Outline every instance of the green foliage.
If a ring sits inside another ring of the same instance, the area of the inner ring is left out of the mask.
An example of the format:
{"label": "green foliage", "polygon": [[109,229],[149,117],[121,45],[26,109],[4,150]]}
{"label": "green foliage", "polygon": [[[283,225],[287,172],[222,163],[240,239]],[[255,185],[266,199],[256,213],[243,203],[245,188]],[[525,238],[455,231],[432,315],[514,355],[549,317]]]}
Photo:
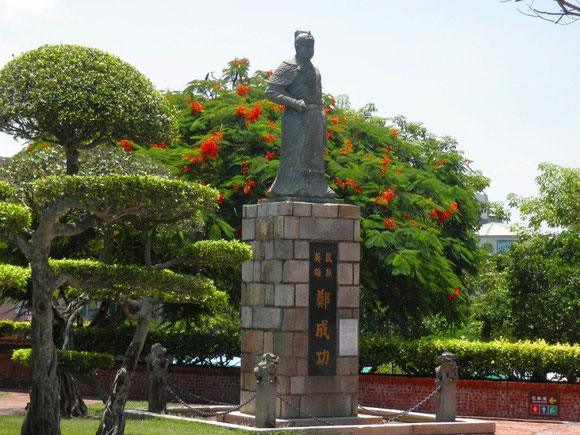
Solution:
{"label": "green foliage", "polygon": [[32,217],[29,209],[22,205],[3,202],[0,202],[0,233],[5,232],[20,232],[30,227]]}
{"label": "green foliage", "polygon": [[30,278],[30,269],[7,264],[0,264],[0,293],[9,292],[17,292],[26,293],[28,282]]}
{"label": "green foliage", "polygon": [[148,219],[170,221],[177,220],[187,213],[193,214],[201,210],[215,208],[217,200],[217,192],[209,187],[177,180],[169,180],[153,176],[119,175],[108,175],[104,176],[50,176],[37,180],[34,184],[34,194],[41,205],[63,198],[71,199],[96,209],[110,209],[131,210],[131,214],[137,215]]}
{"label": "green foliage", "polygon": [[129,139],[148,144],[168,143],[175,139],[176,127],[172,109],[166,100],[143,75],[130,65],[117,57],[96,49],[72,45],[47,45],[23,54],[6,64],[0,72],[0,130],[18,137],[36,141],[52,142],[67,148],[75,148],[124,139]]}
{"label": "green foliage", "polygon": [[[470,169],[452,139],[435,137],[419,124],[409,123],[402,117],[396,118],[393,126],[384,126],[384,120],[374,116],[375,105],[368,105],[359,111],[351,110],[345,97],[336,106],[332,97],[327,94],[324,98],[327,115],[329,138],[325,153],[328,182],[342,200],[362,207],[361,236],[362,244],[363,328],[403,333],[400,327],[410,318],[416,323],[430,313],[442,313],[450,324],[456,325],[463,320],[466,301],[463,291],[455,298],[455,289],[463,289],[466,276],[474,271],[477,263],[475,230],[478,226],[479,206],[474,196],[489,181]],[[212,185],[220,191],[223,205],[210,222],[210,238],[230,237],[232,228],[240,232],[242,205],[253,203],[265,194],[277,171],[281,131],[280,127],[283,108],[264,99],[266,73],[260,72],[248,77],[245,59],[231,62],[219,80],[193,80],[183,92],[169,94],[169,99],[179,110],[179,123],[183,141],[162,149],[135,144],[134,149],[166,165],[182,178]],[[418,330],[410,327],[408,333]]]}
{"label": "green foliage", "polygon": [[25,335],[30,334],[31,327],[30,322],[19,322],[7,320],[0,320],[0,337],[15,334],[21,334]]}
{"label": "green foliage", "polygon": [[221,306],[226,302],[226,296],[221,292],[217,292],[212,281],[200,275],[195,276],[178,274],[169,270],[157,270],[135,265],[109,264],[91,260],[51,260],[50,264],[55,273],[64,273],[70,275],[75,280],[86,283],[91,288],[83,288],[83,290],[71,290],[71,294],[87,291],[95,297],[102,298],[137,297],[148,296],[167,302],[195,303],[209,308]]}
{"label": "green foliage", "polygon": [[[168,352],[175,360],[177,364],[188,365],[227,365],[235,357],[239,356],[241,351],[239,324],[220,317],[217,321],[203,323],[199,326],[185,330],[177,327],[169,329],[159,328],[152,329],[149,333],[143,349],[147,353],[153,343],[160,342],[167,348]],[[90,327],[75,328],[75,346],[79,349],[84,349],[115,354],[123,354],[131,341],[133,334],[133,327],[125,326],[103,328],[99,327]]]}
{"label": "green foliage", "polygon": [[[17,189],[19,199],[27,201],[31,194],[33,182],[40,178],[55,175],[66,175],[66,158],[63,149],[53,144],[39,143],[14,155],[0,167],[0,177],[10,184],[10,189],[14,190],[12,186]],[[115,174],[122,175],[156,175],[168,179],[169,171],[147,157],[125,152],[121,146],[114,147],[102,145],[89,150],[81,150],[79,156],[80,167],[78,175],[90,175],[95,176]]]}
{"label": "green foliage", "polygon": [[13,187],[9,184],[3,181],[0,181],[0,201],[5,201],[13,197],[15,192]]}
{"label": "green foliage", "polygon": [[508,254],[509,260],[506,271],[507,286],[509,293],[508,303],[511,311],[510,322],[512,336],[518,338],[536,339],[541,338],[553,343],[559,342],[580,343],[580,269],[580,235],[574,232],[564,232],[553,235],[536,235],[523,243],[516,244]]}
{"label": "green foliage", "polygon": [[239,267],[244,263],[252,259],[252,251],[250,246],[235,240],[228,241],[224,240],[203,240],[187,246],[184,250],[186,255],[194,257],[193,261],[196,265],[220,268],[227,267]]}
{"label": "green foliage", "polygon": [[[80,351],[69,351],[57,350],[57,355],[58,367],[64,371],[72,373],[83,374],[89,374],[94,375],[97,370],[112,367],[114,364],[114,359],[112,355],[103,353]],[[30,367],[32,356],[32,349],[20,349],[13,351],[12,360],[26,367]]]}
{"label": "green foliage", "polygon": [[445,350],[456,354],[461,379],[483,379],[491,376],[512,380],[523,380],[546,381],[546,373],[556,373],[567,377],[567,381],[573,383],[580,369],[580,346],[562,344],[550,345],[543,341],[525,341],[511,342],[500,340],[489,342],[470,341],[461,339],[438,339],[426,338],[411,341],[389,338],[375,334],[362,337],[360,347],[360,367],[369,366],[376,367],[383,366],[385,372],[389,365],[398,367],[406,375],[433,377],[438,358]]}
{"label": "green foliage", "polygon": [[538,167],[542,173],[535,179],[539,187],[539,197],[525,198],[519,197],[511,193],[508,198],[511,207],[519,207],[522,216],[529,219],[530,226],[537,230],[544,221],[551,228],[560,227],[576,232],[580,231],[580,168],[567,168],[548,163],[541,163]]}

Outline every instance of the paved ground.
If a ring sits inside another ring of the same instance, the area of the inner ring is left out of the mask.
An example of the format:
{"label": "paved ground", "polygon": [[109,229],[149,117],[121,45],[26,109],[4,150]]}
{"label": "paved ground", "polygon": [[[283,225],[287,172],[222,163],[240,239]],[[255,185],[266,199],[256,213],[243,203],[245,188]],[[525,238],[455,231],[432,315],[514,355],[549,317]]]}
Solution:
{"label": "paved ground", "polygon": [[[507,420],[493,420],[496,424],[496,435],[531,435],[535,434],[544,435],[580,435],[580,423],[574,424],[549,423],[526,420],[519,421]],[[28,402],[28,393],[24,392],[20,392],[0,390],[0,415],[6,415],[24,412],[24,408]],[[99,402],[98,400],[88,399],[84,399],[87,404]],[[9,397],[2,397],[7,393]]]}

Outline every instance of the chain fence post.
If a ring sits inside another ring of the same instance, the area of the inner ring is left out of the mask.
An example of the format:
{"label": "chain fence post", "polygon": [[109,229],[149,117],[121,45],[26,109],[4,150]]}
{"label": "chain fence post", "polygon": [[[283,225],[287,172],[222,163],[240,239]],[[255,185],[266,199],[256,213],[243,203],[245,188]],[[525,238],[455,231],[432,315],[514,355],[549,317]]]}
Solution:
{"label": "chain fence post", "polygon": [[436,383],[438,390],[436,398],[436,421],[441,422],[454,422],[456,418],[457,410],[456,398],[457,390],[458,368],[456,362],[456,355],[449,352],[444,352],[438,359],[440,365],[435,369],[436,379]]}
{"label": "chain fence post", "polygon": [[254,373],[257,382],[256,389],[256,394],[255,419],[257,428],[276,428],[276,397],[278,380],[275,372],[279,361],[279,357],[271,353],[264,353],[261,360],[255,368]]}

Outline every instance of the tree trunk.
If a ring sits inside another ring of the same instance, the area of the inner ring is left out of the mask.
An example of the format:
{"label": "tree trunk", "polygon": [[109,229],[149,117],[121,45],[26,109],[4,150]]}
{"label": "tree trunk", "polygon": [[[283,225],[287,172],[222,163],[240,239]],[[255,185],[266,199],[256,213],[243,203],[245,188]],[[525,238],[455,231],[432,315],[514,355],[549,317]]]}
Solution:
{"label": "tree trunk", "polygon": [[21,431],[21,435],[60,435],[59,379],[57,375],[57,356],[52,334],[53,320],[53,313],[50,296],[51,294],[50,287],[46,284],[51,282],[53,278],[46,261],[46,267],[35,265],[33,259],[32,266],[33,294],[32,308],[33,312],[31,325],[32,339],[32,351],[30,401]]}
{"label": "tree trunk", "polygon": [[86,416],[87,414],[87,407],[78,391],[75,381],[72,375],[69,373],[59,369],[57,372],[58,374],[60,385],[60,408],[61,416],[66,418]]}
{"label": "tree trunk", "polygon": [[[62,350],[73,350],[73,327],[75,318],[79,315],[82,309],[87,303],[89,299],[87,295],[83,295],[70,303],[61,315],[56,309],[54,315],[53,338],[56,346],[60,346]],[[59,378],[60,386],[60,407],[61,417],[69,418],[74,417],[86,416],[88,411],[87,407],[78,391],[75,380],[71,374],[62,370],[58,369],[57,374]]]}
{"label": "tree trunk", "polygon": [[65,148],[66,155],[66,159],[67,175],[77,175],[79,168],[79,152],[76,148],[70,147]]}
{"label": "tree trunk", "polygon": [[135,333],[132,340],[125,354],[122,365],[118,372],[112,387],[112,392],[107,401],[100,425],[95,435],[123,435],[125,427],[125,418],[124,411],[130,388],[132,378],[136,369],[139,357],[147,337],[152,315],[154,300],[147,298],[141,301]]}

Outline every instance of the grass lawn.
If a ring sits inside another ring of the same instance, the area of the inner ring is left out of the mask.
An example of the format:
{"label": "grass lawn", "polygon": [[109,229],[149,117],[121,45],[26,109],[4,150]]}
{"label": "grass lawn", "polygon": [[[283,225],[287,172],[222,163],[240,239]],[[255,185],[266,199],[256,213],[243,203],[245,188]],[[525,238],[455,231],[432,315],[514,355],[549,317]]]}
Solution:
{"label": "grass lawn", "polygon": [[[205,434],[247,434],[251,432],[240,430],[233,430],[222,428],[191,422],[185,422],[162,419],[138,420],[127,419],[125,435],[158,435]],[[104,404],[94,404],[88,406],[89,414],[94,418],[78,419],[61,419],[61,429],[63,435],[93,435],[96,431],[100,422],[99,418],[103,411]],[[24,418],[24,414],[18,414],[20,415],[0,416],[0,435],[12,435],[20,433],[20,429]],[[137,402],[131,401],[127,403],[127,408],[142,407],[146,407],[146,402]]]}

